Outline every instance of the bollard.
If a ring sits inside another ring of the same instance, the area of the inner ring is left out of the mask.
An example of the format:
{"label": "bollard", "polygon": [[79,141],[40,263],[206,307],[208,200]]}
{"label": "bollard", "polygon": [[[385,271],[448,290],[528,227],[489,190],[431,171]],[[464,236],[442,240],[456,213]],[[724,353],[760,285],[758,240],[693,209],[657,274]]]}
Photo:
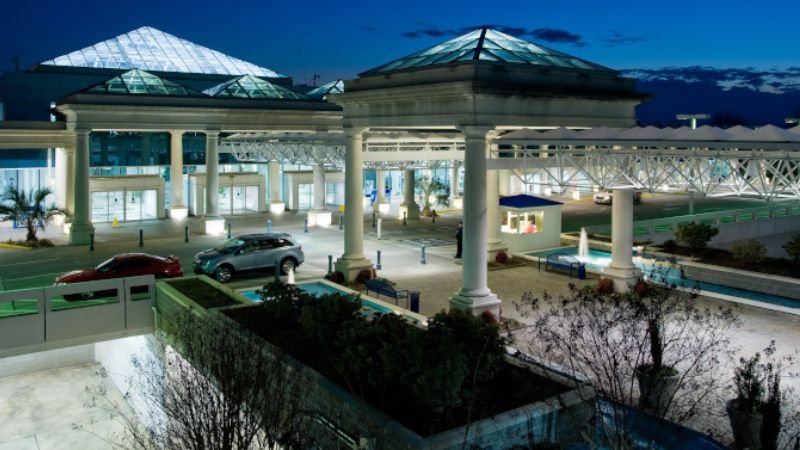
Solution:
{"label": "bollard", "polygon": [[379,240],[381,239],[382,231],[382,218],[378,218],[377,221],[377,239]]}
{"label": "bollard", "polygon": [[89,251],[92,252],[94,251],[94,243],[95,237],[94,233],[91,233],[90,236]]}
{"label": "bollard", "polygon": [[372,228],[375,229],[376,227],[376,214],[374,211],[372,214]]}
{"label": "bollard", "polygon": [[139,232],[139,247],[143,247],[143,229],[140,229]]}
{"label": "bollard", "polygon": [[426,246],[423,245],[421,248],[421,264],[427,264],[426,257]]}
{"label": "bollard", "polygon": [[185,226],[184,241],[186,243],[190,242],[189,241],[189,225]]}
{"label": "bollard", "polygon": [[309,232],[308,225],[308,218],[305,218],[304,221],[304,233],[308,233]]}
{"label": "bollard", "polygon": [[382,270],[381,259],[381,250],[377,250],[377,259],[376,270]]}
{"label": "bollard", "polygon": [[344,218],[344,216],[340,214],[339,226],[339,230],[343,230]]}
{"label": "bollard", "polygon": [[432,210],[431,215],[432,219],[432,223],[435,223],[437,215],[436,210]]}
{"label": "bollard", "polygon": [[274,282],[276,283],[280,283],[280,262],[277,258],[275,261],[274,270]]}
{"label": "bollard", "polygon": [[230,239],[231,237],[231,224],[229,223],[227,223],[227,238]]}
{"label": "bollard", "polygon": [[332,257],[333,259],[332,255],[328,255],[328,272],[329,274],[332,273],[332,268],[333,264]]}
{"label": "bollard", "polygon": [[267,232],[272,232],[272,221],[273,220],[269,219],[267,221]]}
{"label": "bollard", "polygon": [[407,218],[407,213],[405,210],[403,213],[403,225],[406,225],[407,223],[406,216]]}

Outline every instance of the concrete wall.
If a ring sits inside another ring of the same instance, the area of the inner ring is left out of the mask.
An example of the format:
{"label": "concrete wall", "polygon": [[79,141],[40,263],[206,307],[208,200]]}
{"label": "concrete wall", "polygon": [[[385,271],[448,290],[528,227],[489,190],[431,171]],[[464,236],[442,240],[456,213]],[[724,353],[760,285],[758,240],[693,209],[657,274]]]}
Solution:
{"label": "concrete wall", "polygon": [[800,300],[800,280],[791,278],[745,271],[681,260],[680,264],[685,278],[693,280],[711,283],[779,296],[792,298]]}

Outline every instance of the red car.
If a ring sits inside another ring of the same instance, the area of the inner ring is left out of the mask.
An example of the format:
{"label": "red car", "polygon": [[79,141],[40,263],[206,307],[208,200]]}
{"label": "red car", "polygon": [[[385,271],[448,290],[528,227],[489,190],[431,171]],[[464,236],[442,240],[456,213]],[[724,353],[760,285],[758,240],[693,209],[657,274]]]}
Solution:
{"label": "red car", "polygon": [[134,276],[147,275],[153,275],[157,278],[182,277],[183,274],[178,257],[174,256],[163,257],[142,253],[127,253],[114,256],[100,264],[95,268],[72,271],[59,276],[55,281],[55,285]]}

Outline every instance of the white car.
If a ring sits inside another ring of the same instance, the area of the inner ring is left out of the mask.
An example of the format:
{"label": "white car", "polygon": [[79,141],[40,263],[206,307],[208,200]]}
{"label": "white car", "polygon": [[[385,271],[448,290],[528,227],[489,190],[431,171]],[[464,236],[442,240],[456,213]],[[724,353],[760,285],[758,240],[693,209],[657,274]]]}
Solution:
{"label": "white car", "polygon": [[[593,199],[596,204],[611,204],[613,195],[612,191],[599,191],[594,195]],[[641,191],[634,191],[633,198],[634,203],[641,203]]]}

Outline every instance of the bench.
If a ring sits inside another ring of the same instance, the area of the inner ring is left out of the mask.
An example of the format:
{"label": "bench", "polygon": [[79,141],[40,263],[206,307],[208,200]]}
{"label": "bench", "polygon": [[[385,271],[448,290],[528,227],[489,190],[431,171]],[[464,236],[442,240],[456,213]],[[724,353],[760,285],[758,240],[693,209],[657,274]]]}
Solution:
{"label": "bench", "polygon": [[[554,254],[547,255],[545,263],[545,271],[549,268],[568,271],[570,278],[574,272],[578,279],[586,279],[585,270],[585,263],[580,262],[576,257],[565,253],[552,253]],[[541,258],[539,263],[541,267]]]}
{"label": "bench", "polygon": [[395,287],[385,280],[377,278],[365,281],[367,295],[371,291],[376,293],[379,299],[381,294],[394,299],[396,305],[400,299],[409,300],[409,290],[398,290],[394,288]]}

